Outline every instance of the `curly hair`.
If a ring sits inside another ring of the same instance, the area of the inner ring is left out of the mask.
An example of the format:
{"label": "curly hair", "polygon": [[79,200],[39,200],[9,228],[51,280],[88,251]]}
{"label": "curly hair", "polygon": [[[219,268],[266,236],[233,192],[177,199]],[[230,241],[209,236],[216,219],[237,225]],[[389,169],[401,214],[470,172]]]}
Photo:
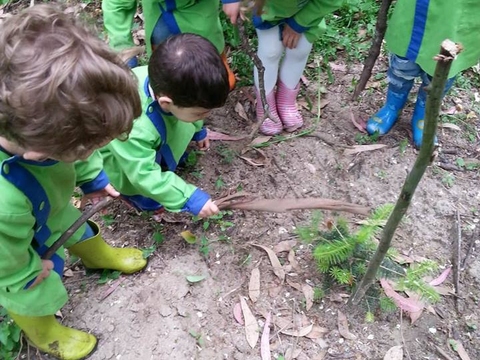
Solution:
{"label": "curly hair", "polygon": [[109,49],[107,45],[72,18],[49,5],[37,5],[9,18],[0,24],[0,96],[0,135],[25,149],[40,152],[61,158],[66,155],[80,157],[108,141],[129,133],[134,119],[141,115],[141,106],[136,78],[117,55]]}

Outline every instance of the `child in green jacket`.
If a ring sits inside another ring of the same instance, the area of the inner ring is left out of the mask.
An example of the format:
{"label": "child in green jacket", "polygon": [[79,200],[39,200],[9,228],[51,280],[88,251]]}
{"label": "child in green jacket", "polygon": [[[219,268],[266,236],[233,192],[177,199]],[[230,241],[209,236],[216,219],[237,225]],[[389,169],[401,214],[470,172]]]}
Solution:
{"label": "child in green jacket", "polygon": [[480,57],[480,2],[471,0],[459,0],[455,1],[445,0],[398,0],[396,4],[388,25],[386,36],[386,44],[390,54],[390,65],[387,73],[389,82],[385,105],[367,121],[367,130],[369,134],[376,134],[383,135],[389,132],[396,122],[408,99],[409,94],[417,77],[421,78],[422,83],[418,91],[417,98],[411,122],[414,146],[420,147],[422,143],[426,99],[427,95],[425,88],[430,84],[436,64],[433,58],[439,51],[441,42],[447,38],[455,42],[461,43],[464,49],[453,62],[444,92],[445,94],[452,85],[456,75],[462,71],[476,64]]}
{"label": "child in green jacket", "polygon": [[[211,41],[222,55],[222,59],[229,75],[229,81],[231,90],[235,85],[235,77],[228,65],[226,55],[224,51],[225,43],[219,16],[219,0],[141,0],[143,12],[145,31],[145,41],[148,55],[151,55],[153,49],[169,36],[182,33],[192,33],[200,35]],[[137,0],[102,0],[102,6],[105,30],[106,29],[111,47],[116,50],[120,50],[134,46],[131,32],[134,18],[137,8]],[[128,62],[132,68],[138,65],[135,57]]]}
{"label": "child in green jacket", "polygon": [[206,131],[197,120],[202,119],[214,108],[223,106],[227,98],[229,90],[228,75],[218,51],[211,42],[200,36],[193,34],[181,34],[170,37],[159,45],[153,53],[149,61],[149,65],[135,68],[134,72],[139,81],[139,89],[143,110],[142,115],[135,121],[131,132],[127,141],[114,140],[102,149],[105,170],[114,186],[128,202],[139,210],[154,212],[154,220],[165,209],[169,211],[186,211],[202,217],[213,215],[219,211],[209,195],[191,184],[187,183],[174,173],[179,163],[183,162],[186,149],[191,141],[196,141],[201,149],[207,149],[209,145]]}
{"label": "child in green jacket", "polygon": [[[69,299],[62,281],[65,254],[62,246],[49,261],[41,257],[69,226],[80,216],[80,212],[70,203],[75,186],[79,184],[85,193],[118,196],[102,169],[102,159],[99,153],[92,153],[95,149],[120,136],[125,137],[132,127],[132,120],[140,114],[141,109],[135,80],[128,69],[105,44],[62,12],[46,5],[37,5],[5,20],[0,27],[0,148],[0,304],[23,331],[29,342],[39,349],[60,359],[71,360],[84,358],[94,350],[97,340],[93,335],[60,325],[54,315]],[[86,267],[96,269],[111,269],[131,273],[141,270],[146,264],[139,249],[113,248],[102,239],[98,226],[90,222],[82,226],[64,245],[70,253],[78,256]],[[75,159],[89,160],[73,163]]]}
{"label": "child in green jacket", "polygon": [[[297,108],[296,99],[300,89],[300,79],[306,65],[313,43],[322,33],[325,27],[324,17],[341,6],[343,0],[266,0],[256,2],[253,19],[258,38],[258,49],[257,53],[265,69],[264,75],[266,98],[272,119],[268,118],[261,124],[260,131],[267,135],[279,134],[284,129],[290,133],[303,126],[303,119]],[[223,10],[233,23],[238,16],[240,1],[236,0],[226,0]],[[264,118],[264,107],[260,99],[258,76],[258,70],[254,68],[254,77],[257,101],[256,113],[258,122]]]}

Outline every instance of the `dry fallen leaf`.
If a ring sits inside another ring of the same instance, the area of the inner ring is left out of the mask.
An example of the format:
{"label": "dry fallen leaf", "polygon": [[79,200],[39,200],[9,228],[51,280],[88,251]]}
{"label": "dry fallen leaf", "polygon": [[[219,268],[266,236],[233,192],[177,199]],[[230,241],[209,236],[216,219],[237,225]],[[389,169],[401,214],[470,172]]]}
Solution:
{"label": "dry fallen leaf", "polygon": [[333,62],[330,62],[329,64],[331,69],[335,71],[347,72],[347,66],[344,64],[337,64]]}
{"label": "dry fallen leaf", "polygon": [[398,346],[394,346],[388,350],[384,357],[384,360],[402,360],[403,358],[403,346],[399,345]]}
{"label": "dry fallen leaf", "polygon": [[289,347],[285,353],[285,360],[291,360],[295,359],[301,354],[302,350],[302,349],[291,347]]}
{"label": "dry fallen leaf", "polygon": [[322,337],[324,337],[322,336],[330,331],[326,328],[315,325],[314,325],[311,332],[305,336],[308,338],[313,339],[317,339]]}
{"label": "dry fallen leaf", "polygon": [[295,252],[292,250],[291,249],[288,255],[288,261],[289,261],[291,266],[295,269],[298,270],[300,267],[295,257]]}
{"label": "dry fallen leaf", "polygon": [[264,250],[267,254],[271,263],[274,272],[277,277],[283,282],[285,278],[285,273],[281,264],[278,258],[274,252],[274,251],[262,245],[256,244],[251,244]]}
{"label": "dry fallen leaf", "polygon": [[310,325],[304,327],[297,330],[293,329],[294,330],[287,330],[287,329],[279,331],[283,334],[296,337],[302,337],[307,335],[312,331],[313,325],[314,324],[310,324]]}
{"label": "dry fallen leaf", "polygon": [[452,340],[449,340],[451,346],[454,351],[456,351],[459,356],[462,360],[471,360],[465,349],[462,344],[459,340],[455,340],[451,339]]}
{"label": "dry fallen leaf", "polygon": [[292,281],[287,278],[286,282],[287,282],[288,285],[301,292],[302,290],[302,285],[299,284]]}
{"label": "dry fallen leaf", "polygon": [[252,302],[255,303],[258,299],[260,295],[260,272],[258,268],[254,268],[251,273],[249,285],[249,296]]}
{"label": "dry fallen leaf", "polygon": [[247,341],[251,348],[255,348],[259,338],[259,334],[257,321],[247,304],[244,298],[240,295],[240,301],[244,319],[245,323],[245,332]]}
{"label": "dry fallen leaf", "polygon": [[249,145],[249,146],[253,146],[264,143],[268,142],[272,137],[273,136],[259,136],[252,140],[252,141]]}
{"label": "dry fallen leaf", "polygon": [[450,129],[452,130],[461,131],[461,128],[458,126],[454,124],[448,123],[439,123],[438,126],[442,128]]}
{"label": "dry fallen leaf", "polygon": [[239,302],[235,304],[233,308],[233,314],[235,319],[240,325],[244,325],[244,321],[242,312],[241,303]]}
{"label": "dry fallen leaf", "polygon": [[207,129],[208,139],[211,140],[233,141],[236,141],[241,140],[247,137],[249,135],[237,136],[233,136],[226,134]]}
{"label": "dry fallen leaf", "polygon": [[63,276],[68,277],[72,277],[74,275],[72,270],[70,269],[68,269],[64,271]]}
{"label": "dry fallen leaf", "polygon": [[437,286],[441,284],[445,281],[451,270],[451,267],[449,267],[443,271],[438,277],[429,282],[429,285],[433,286]]}
{"label": "dry fallen leaf", "polygon": [[356,336],[349,331],[347,318],[346,317],[341,311],[338,311],[338,317],[337,322],[338,328],[340,335],[346,339],[351,340],[355,340]]}
{"label": "dry fallen leaf", "polygon": [[343,151],[345,156],[352,155],[363,152],[377,150],[383,148],[387,146],[386,144],[372,144],[368,145],[357,145],[351,146],[347,148]]}
{"label": "dry fallen leaf", "polygon": [[269,312],[266,317],[266,321],[265,322],[264,327],[261,338],[261,359],[264,360],[271,360],[270,341],[270,328],[271,316],[271,312]]}
{"label": "dry fallen leaf", "polygon": [[243,118],[244,120],[249,121],[248,115],[247,115],[245,110],[243,106],[240,102],[237,102],[236,106],[235,104],[235,110],[239,116]]}
{"label": "dry fallen leaf", "polygon": [[314,292],[313,288],[307,284],[304,284],[302,287],[302,291],[305,297],[306,303],[306,311],[311,310],[309,309],[313,306]]}
{"label": "dry fallen leaf", "polygon": [[296,240],[285,240],[287,241],[283,241],[277,244],[273,247],[273,250],[275,253],[288,252],[295,246],[296,246],[297,242]]}

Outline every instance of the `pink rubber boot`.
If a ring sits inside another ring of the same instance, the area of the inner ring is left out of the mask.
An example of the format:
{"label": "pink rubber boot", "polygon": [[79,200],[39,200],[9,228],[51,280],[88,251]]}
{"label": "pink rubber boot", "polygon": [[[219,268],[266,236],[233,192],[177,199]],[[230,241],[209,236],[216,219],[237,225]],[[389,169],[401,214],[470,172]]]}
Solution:
{"label": "pink rubber boot", "polygon": [[[276,135],[282,132],[283,126],[279,116],[277,110],[275,99],[275,94],[273,89],[266,97],[267,102],[269,106],[269,112],[272,117],[276,122],[273,121],[269,118],[266,119],[259,128],[260,132],[266,135]],[[264,114],[264,110],[261,99],[260,93],[258,89],[256,89],[256,111],[257,121],[262,121]]]}
{"label": "pink rubber boot", "polygon": [[278,113],[280,117],[283,124],[284,128],[287,132],[292,132],[300,128],[303,124],[303,118],[297,108],[296,99],[300,89],[300,83],[293,89],[289,89],[283,82],[279,80],[277,86],[276,100]]}

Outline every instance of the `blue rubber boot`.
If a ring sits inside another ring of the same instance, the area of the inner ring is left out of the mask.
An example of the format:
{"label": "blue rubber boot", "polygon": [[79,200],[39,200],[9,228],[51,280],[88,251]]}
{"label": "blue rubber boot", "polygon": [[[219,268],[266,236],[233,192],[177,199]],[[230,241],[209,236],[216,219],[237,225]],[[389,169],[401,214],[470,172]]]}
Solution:
{"label": "blue rubber boot", "polygon": [[403,79],[403,83],[399,86],[389,83],[385,105],[374,115],[367,121],[366,131],[371,135],[377,133],[380,135],[384,135],[389,132],[398,119],[400,113],[407,101],[409,93],[415,80],[409,80]]}
{"label": "blue rubber boot", "polygon": [[[413,142],[416,147],[419,148],[421,147],[423,138],[424,120],[425,116],[425,109],[427,97],[427,93],[425,90],[426,85],[423,82],[418,92],[417,99],[414,110],[411,123],[412,129]],[[447,80],[443,94],[443,96],[446,94],[453,84],[454,78],[451,78]],[[434,144],[438,146],[438,139],[436,135],[434,139]]]}

